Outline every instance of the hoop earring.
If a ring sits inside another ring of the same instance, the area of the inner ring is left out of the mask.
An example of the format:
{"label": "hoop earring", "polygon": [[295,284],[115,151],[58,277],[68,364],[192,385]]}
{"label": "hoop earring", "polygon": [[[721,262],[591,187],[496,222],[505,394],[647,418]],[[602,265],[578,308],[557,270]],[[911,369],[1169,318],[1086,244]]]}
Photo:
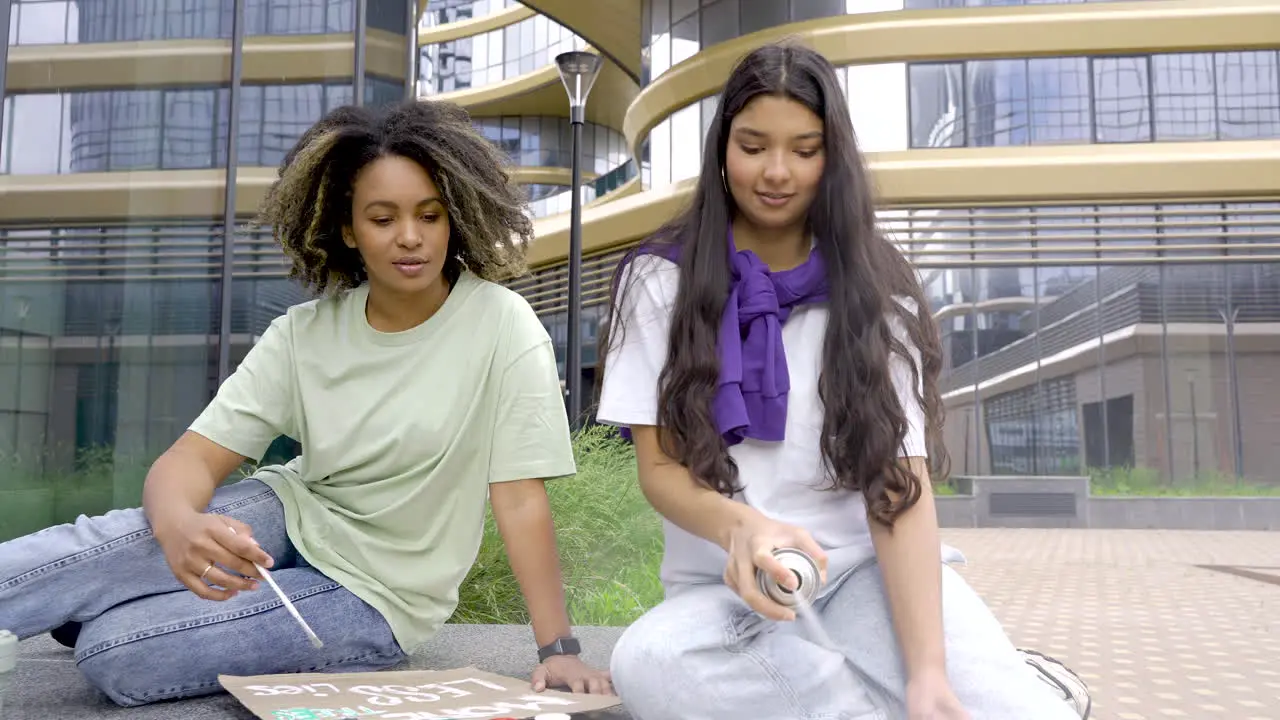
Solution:
{"label": "hoop earring", "polygon": [[726,171],[723,165],[721,169],[722,186],[726,194],[730,192],[727,184],[727,180]]}

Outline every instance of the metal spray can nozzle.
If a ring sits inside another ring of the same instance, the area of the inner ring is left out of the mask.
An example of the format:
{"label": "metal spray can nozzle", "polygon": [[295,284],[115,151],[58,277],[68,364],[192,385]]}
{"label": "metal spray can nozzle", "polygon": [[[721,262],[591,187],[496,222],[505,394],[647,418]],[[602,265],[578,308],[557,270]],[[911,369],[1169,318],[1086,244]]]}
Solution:
{"label": "metal spray can nozzle", "polygon": [[816,597],[821,585],[821,575],[817,564],[808,554],[796,548],[778,548],[772,553],[778,561],[795,575],[798,585],[794,591],[788,589],[776,582],[771,574],[760,568],[756,568],[756,579],[758,587],[764,595],[780,605],[793,607],[801,603],[811,604]]}

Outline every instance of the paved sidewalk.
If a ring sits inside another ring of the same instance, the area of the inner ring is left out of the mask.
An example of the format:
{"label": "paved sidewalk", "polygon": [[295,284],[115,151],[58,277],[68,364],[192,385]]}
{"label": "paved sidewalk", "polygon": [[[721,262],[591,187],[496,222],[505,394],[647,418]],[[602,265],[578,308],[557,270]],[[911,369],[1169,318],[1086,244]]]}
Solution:
{"label": "paved sidewalk", "polygon": [[[1094,720],[1280,720],[1280,533],[1080,530],[946,529],[942,536],[965,553],[970,565],[960,569],[993,608],[1017,644],[1060,658],[1083,676],[1095,695]],[[20,687],[11,690],[5,720],[86,720],[103,717],[156,718],[248,718],[229,696],[129,710],[111,707],[81,680],[67,653],[43,636],[24,643],[17,673]],[[415,667],[453,667],[470,664],[516,677],[528,672],[528,628],[453,626],[427,653],[413,659]],[[582,628],[591,663],[605,663],[619,628]]]}
{"label": "paved sidewalk", "polygon": [[1059,658],[1080,673],[1094,692],[1096,720],[1151,720],[1171,718],[1202,720],[1280,720],[1280,533],[1094,530],[946,529],[943,538],[966,553],[970,565],[960,570],[992,607],[1016,642]]}

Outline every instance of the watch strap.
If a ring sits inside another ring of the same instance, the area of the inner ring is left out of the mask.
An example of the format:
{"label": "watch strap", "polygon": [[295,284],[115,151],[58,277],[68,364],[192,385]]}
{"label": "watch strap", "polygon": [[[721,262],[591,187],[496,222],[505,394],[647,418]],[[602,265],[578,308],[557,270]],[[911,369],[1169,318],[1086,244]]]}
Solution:
{"label": "watch strap", "polygon": [[551,657],[559,655],[579,655],[581,651],[580,644],[576,638],[570,637],[557,638],[557,639],[538,649],[539,662],[544,662]]}

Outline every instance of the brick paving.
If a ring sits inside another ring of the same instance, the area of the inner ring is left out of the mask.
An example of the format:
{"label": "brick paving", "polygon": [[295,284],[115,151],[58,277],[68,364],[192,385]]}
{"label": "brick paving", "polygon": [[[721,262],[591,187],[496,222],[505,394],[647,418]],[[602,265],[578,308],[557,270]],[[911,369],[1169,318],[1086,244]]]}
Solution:
{"label": "brick paving", "polygon": [[[1092,690],[1095,704],[1092,720],[1280,720],[1280,532],[1226,532],[1089,530],[943,529],[944,539],[965,552],[970,564],[959,569],[990,604],[1017,644],[1060,658],[1082,675]],[[76,720],[120,715],[132,718],[212,718],[247,717],[225,696],[130,710],[109,707],[78,676],[67,652],[43,637],[24,642],[17,680],[6,699],[4,718]],[[416,660],[426,667],[478,666],[516,678],[527,672],[525,653],[527,628],[450,626],[433,653]],[[602,663],[619,628],[583,629],[593,663]],[[485,641],[477,641],[473,633],[487,633]]]}
{"label": "brick paving", "polygon": [[1117,530],[944,529],[943,538],[966,554],[970,564],[960,570],[992,607],[1016,643],[1059,658],[1077,671],[1093,690],[1095,720],[1153,720],[1171,718],[1202,720],[1280,720],[1280,533]]}

